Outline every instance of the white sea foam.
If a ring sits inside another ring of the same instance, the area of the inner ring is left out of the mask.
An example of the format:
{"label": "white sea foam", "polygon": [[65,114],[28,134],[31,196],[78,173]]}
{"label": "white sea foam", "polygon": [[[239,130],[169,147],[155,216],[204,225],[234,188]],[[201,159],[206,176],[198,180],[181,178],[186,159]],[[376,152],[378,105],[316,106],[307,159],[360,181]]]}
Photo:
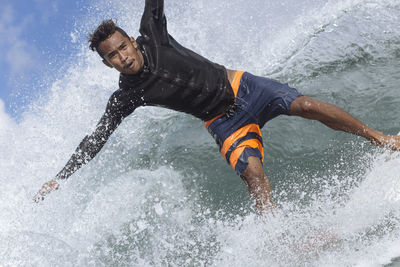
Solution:
{"label": "white sea foam", "polygon": [[[2,187],[0,198],[0,264],[6,266],[109,266],[113,265],[150,266],[373,266],[390,263],[391,258],[400,256],[399,171],[399,155],[380,151],[370,151],[363,156],[365,160],[360,168],[363,173],[339,177],[335,169],[348,166],[348,162],[334,162],[328,165],[333,174],[328,177],[318,175],[323,167],[309,171],[305,168],[298,172],[299,177],[307,179],[311,187],[288,186],[299,198],[284,199],[284,189],[275,188],[279,209],[274,216],[260,218],[252,213],[244,187],[219,157],[213,142],[199,121],[188,116],[158,108],[140,108],[119,127],[101,153],[89,164],[61,185],[61,189],[51,195],[42,203],[33,205],[31,198],[44,181],[50,179],[60,170],[83,136],[92,130],[103,111],[110,93],[116,89],[118,74],[104,67],[98,57],[83,47],[63,75],[55,77],[44,97],[32,104],[19,123],[15,123],[3,111],[0,115],[0,125],[8,129],[5,135],[0,134],[0,180]],[[358,44],[375,58],[386,57],[397,49],[394,29],[382,37],[379,32],[384,22],[390,23],[399,8],[397,1],[305,1],[302,5],[297,1],[270,2],[255,1],[250,5],[241,1],[217,1],[187,0],[179,3],[165,1],[169,30],[178,41],[215,61],[237,68],[244,68],[259,73],[270,73],[296,80],[316,72],[319,76],[322,67],[342,59],[353,58],[351,44],[360,39],[346,39],[347,29],[357,27],[370,20],[377,28],[359,30],[373,39]],[[121,1],[93,3],[93,11],[87,21],[89,28],[108,15],[118,16],[121,25],[136,33],[144,1]],[[272,126],[268,131],[286,134],[293,126],[292,132],[308,131],[302,122],[291,126]],[[294,146],[302,148],[305,139],[293,136]],[[242,207],[232,213],[226,207],[231,204]],[[354,148],[347,152],[354,158],[361,152]],[[315,141],[320,145],[328,139],[324,136]],[[78,35],[87,32],[74,32],[74,40],[79,40]],[[307,58],[311,59],[306,66],[301,64]],[[375,12],[378,17],[366,16]]]}

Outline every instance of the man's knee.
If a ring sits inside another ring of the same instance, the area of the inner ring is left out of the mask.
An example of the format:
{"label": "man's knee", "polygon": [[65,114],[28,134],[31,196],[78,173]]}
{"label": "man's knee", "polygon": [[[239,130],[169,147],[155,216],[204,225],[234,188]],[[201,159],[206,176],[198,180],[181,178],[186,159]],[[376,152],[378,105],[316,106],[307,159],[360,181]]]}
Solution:
{"label": "man's knee", "polygon": [[248,165],[244,172],[242,173],[241,178],[245,181],[248,186],[253,184],[257,184],[264,181],[266,179],[266,175],[265,174],[262,166],[261,159],[260,159],[256,157],[249,157],[248,161]]}
{"label": "man's knee", "polygon": [[271,188],[268,179],[263,170],[262,165],[261,159],[256,157],[249,157],[248,162],[249,163],[246,169],[241,176],[248,188],[250,194],[254,197],[256,201],[256,205],[260,212],[275,207],[275,206],[271,197]]}

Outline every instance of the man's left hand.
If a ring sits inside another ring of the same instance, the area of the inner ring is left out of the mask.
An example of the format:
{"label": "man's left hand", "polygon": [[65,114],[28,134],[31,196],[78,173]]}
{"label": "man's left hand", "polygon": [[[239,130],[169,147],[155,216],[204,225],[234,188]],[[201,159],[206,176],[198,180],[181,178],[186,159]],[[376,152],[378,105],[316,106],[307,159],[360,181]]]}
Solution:
{"label": "man's left hand", "polygon": [[377,140],[377,141],[371,143],[381,147],[390,149],[394,151],[400,151],[400,135],[394,136],[386,136],[384,135]]}
{"label": "man's left hand", "polygon": [[42,188],[39,190],[37,194],[33,197],[33,201],[37,203],[44,200],[45,196],[49,194],[51,192],[59,189],[59,184],[56,180],[52,180],[43,184]]}

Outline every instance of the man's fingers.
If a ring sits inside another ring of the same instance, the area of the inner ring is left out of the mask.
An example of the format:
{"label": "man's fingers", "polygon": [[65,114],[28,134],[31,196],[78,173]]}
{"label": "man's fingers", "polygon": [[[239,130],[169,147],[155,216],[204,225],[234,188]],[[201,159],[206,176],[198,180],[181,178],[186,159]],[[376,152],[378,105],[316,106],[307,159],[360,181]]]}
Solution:
{"label": "man's fingers", "polygon": [[53,186],[54,190],[58,190],[59,189],[59,185],[57,181],[53,180]]}
{"label": "man's fingers", "polygon": [[394,151],[400,151],[400,136],[385,136],[380,140],[380,144],[378,144],[379,146],[384,147],[390,149]]}
{"label": "man's fingers", "polygon": [[36,203],[40,203],[39,202],[44,200],[44,195],[42,195],[39,193],[37,194],[33,197],[33,201]]}

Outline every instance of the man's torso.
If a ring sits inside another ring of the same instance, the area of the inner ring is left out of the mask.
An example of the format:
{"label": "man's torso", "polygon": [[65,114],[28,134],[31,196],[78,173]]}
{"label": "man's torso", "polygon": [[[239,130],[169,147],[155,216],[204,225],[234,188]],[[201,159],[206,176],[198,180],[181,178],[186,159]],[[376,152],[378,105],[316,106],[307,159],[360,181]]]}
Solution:
{"label": "man's torso", "polygon": [[226,69],[222,66],[214,63],[187,49],[178,44],[170,35],[169,42],[160,46],[156,45],[142,37],[137,40],[145,58],[145,64],[144,71],[137,75],[120,75],[120,89],[125,92],[123,95],[135,101],[135,105],[156,105],[187,113],[203,120],[207,120],[224,112],[234,101],[234,96],[228,78]]}

